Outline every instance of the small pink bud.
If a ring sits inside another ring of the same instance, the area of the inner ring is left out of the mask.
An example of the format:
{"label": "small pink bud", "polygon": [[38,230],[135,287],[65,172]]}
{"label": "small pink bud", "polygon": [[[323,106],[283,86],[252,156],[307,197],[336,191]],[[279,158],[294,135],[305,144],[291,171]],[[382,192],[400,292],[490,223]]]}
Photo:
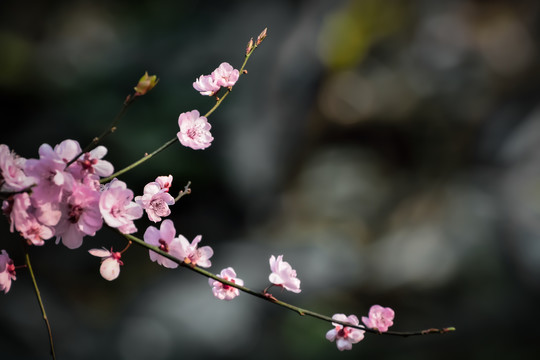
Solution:
{"label": "small pink bud", "polygon": [[257,44],[257,46],[266,38],[267,34],[267,28],[265,28],[259,35],[257,38],[256,46]]}
{"label": "small pink bud", "polygon": [[147,72],[145,72],[145,73],[140,79],[137,85],[134,89],[136,91],[135,96],[140,96],[144,95],[149,91],[153,89],[158,82],[159,80],[156,75],[149,76]]}
{"label": "small pink bud", "polygon": [[253,47],[253,38],[251,38],[247,45],[246,51],[246,55],[247,55],[252,51]]}

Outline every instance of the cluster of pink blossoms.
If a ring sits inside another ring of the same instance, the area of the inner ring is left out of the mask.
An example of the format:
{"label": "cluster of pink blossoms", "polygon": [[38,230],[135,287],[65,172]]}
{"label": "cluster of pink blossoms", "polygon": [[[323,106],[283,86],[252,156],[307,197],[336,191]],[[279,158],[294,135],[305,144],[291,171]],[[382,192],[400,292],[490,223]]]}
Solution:
{"label": "cluster of pink blossoms", "polygon": [[[182,235],[177,235],[173,221],[161,219],[171,214],[170,206],[175,204],[175,200],[169,193],[173,179],[172,175],[158,177],[144,187],[143,195],[134,197],[133,191],[123,182],[115,178],[104,185],[100,185],[100,179],[111,175],[114,170],[112,164],[102,159],[108,151],[105,147],[99,146],[89,152],[82,153],[79,143],[73,140],[66,140],[52,148],[48,143],[39,147],[39,159],[25,159],[18,156],[5,145],[0,144],[0,192],[10,195],[2,202],[2,210],[9,220],[11,232],[17,231],[30,245],[43,245],[49,238],[56,237],[56,243],[62,242],[68,248],[75,249],[81,246],[85,236],[94,236],[104,223],[126,235],[138,232],[134,222],[146,212],[149,220],[155,223],[161,222],[160,228],[149,226],[144,233],[144,241],[175,259],[167,257],[150,250],[149,255],[151,260],[166,268],[177,268],[180,262],[190,266],[209,268],[214,251],[210,246],[199,246],[203,236],[197,235],[191,243]],[[181,144],[192,149],[204,149],[210,146],[213,138],[210,132],[211,127],[206,118],[195,110],[180,114],[178,121],[179,129],[177,135]],[[329,341],[335,341],[340,351],[352,349],[353,344],[363,340],[365,331],[360,328],[359,321],[355,315],[333,314],[334,328],[325,334]],[[231,88],[239,78],[239,72],[227,63],[223,63],[209,75],[201,75],[192,86],[203,95],[213,96],[223,87]],[[283,254],[269,259],[271,273],[268,278],[271,284],[295,293],[301,293],[300,282],[295,271],[288,262],[283,261]],[[232,267],[227,267],[208,282],[216,299],[231,300],[240,294],[239,288],[244,284]],[[88,250],[91,255],[101,258],[100,273],[104,279],[111,281],[119,277],[122,253],[103,248]],[[368,316],[361,319],[365,327],[382,333],[393,325],[394,310],[374,304],[370,309]],[[16,279],[15,265],[5,250],[0,251],[0,290],[6,293],[10,290],[12,281]],[[136,88],[136,96],[143,95],[157,83],[157,77],[145,74]],[[263,293],[270,298],[274,297],[268,293],[266,288]]]}
{"label": "cluster of pink blossoms", "polygon": [[202,75],[193,83],[193,87],[203,95],[208,96],[212,96],[216,94],[220,89],[222,87],[230,88],[235,85],[240,75],[239,70],[235,69],[227,62],[222,62],[220,66],[213,71],[210,75]]}
{"label": "cluster of pink blossoms", "polygon": [[[102,226],[104,219],[108,223],[112,215],[103,206],[103,195],[109,191],[100,189],[99,178],[113,174],[113,165],[102,159],[108,151],[101,145],[83,155],[79,143],[73,140],[65,140],[53,148],[46,143],[39,147],[39,159],[24,159],[9,151],[6,145],[0,145],[0,163],[2,191],[13,192],[2,204],[3,213],[9,218],[11,232],[17,231],[29,244],[43,245],[44,241],[56,236],[56,243],[61,242],[70,249],[80,248],[84,236],[93,236]],[[125,232],[136,230],[132,224],[127,224]],[[120,214],[124,209],[115,202],[115,207]]]}
{"label": "cluster of pink blossoms", "polygon": [[[329,330],[326,334],[326,339],[332,342],[335,341],[338,349],[341,351],[352,349],[352,345],[363,340],[365,331],[354,327],[348,327],[338,323],[331,323],[334,325],[334,329]],[[368,317],[362,317],[362,321],[366,327],[380,332],[381,333],[388,331],[388,328],[393,325],[394,312],[391,308],[378,305],[373,305],[370,309]],[[348,323],[355,326],[359,326],[359,321],[356,315],[333,314],[332,320]]]}
{"label": "cluster of pink blossoms", "polygon": [[[210,131],[211,127],[206,117],[200,115],[198,110],[191,110],[193,111],[181,113],[178,120],[180,130],[177,134],[178,139],[182,145],[196,150],[200,149],[204,149],[210,146],[213,139]],[[202,75],[193,83],[193,87],[202,95],[209,96],[213,96],[223,87],[230,89],[235,85],[240,75],[239,70],[233,68],[230,64],[223,62],[220,66],[213,71],[210,75]]]}

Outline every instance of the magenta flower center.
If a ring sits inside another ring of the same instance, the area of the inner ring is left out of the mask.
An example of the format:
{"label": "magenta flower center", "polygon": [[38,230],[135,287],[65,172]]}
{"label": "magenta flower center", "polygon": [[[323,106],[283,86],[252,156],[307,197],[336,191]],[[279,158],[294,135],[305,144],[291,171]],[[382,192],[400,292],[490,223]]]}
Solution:
{"label": "magenta flower center", "polygon": [[160,239],[159,242],[160,243],[159,248],[161,250],[168,253],[169,251],[168,243],[164,240]]}
{"label": "magenta flower center", "polygon": [[338,330],[338,337],[343,337],[341,338],[347,339],[351,331],[351,328],[345,327]]}
{"label": "magenta flower center", "polygon": [[80,217],[81,216],[83,212],[83,208],[79,205],[71,205],[70,208],[68,216],[68,221],[74,224],[78,222]]}
{"label": "magenta flower center", "polygon": [[199,136],[199,132],[197,128],[193,127],[187,131],[187,136],[193,139],[197,138]]}
{"label": "magenta flower center", "polygon": [[85,153],[83,158],[82,160],[78,160],[78,162],[84,170],[86,170],[90,172],[91,173],[93,173],[93,166],[99,161],[96,159],[91,159],[89,153]]}
{"label": "magenta flower center", "polygon": [[11,260],[7,265],[7,271],[10,275],[15,276],[16,274],[15,270],[15,266]]}

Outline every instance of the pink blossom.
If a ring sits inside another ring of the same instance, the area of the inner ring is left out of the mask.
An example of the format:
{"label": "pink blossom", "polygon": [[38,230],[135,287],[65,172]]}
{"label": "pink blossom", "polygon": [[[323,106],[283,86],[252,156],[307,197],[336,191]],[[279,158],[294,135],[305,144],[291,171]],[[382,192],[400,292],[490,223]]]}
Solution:
{"label": "pink blossom", "polygon": [[220,89],[220,85],[217,84],[216,81],[212,75],[201,75],[193,84],[195,90],[199,91],[201,95],[208,96],[212,96]]}
{"label": "pink blossom", "polygon": [[73,183],[73,176],[64,170],[66,164],[58,154],[54,151],[50,145],[46,144],[42,144],[39,149],[40,159],[28,159],[25,164],[25,170],[26,174],[35,178],[37,185],[32,190],[32,198],[36,203],[40,204],[49,202],[54,203],[60,202],[62,195],[64,191],[71,191],[71,187]]}
{"label": "pink blossom", "polygon": [[384,332],[388,331],[388,328],[393,325],[394,314],[395,316],[394,310],[388,307],[383,307],[379,305],[373,305],[369,311],[368,317],[362,317],[362,322],[369,328],[377,330],[380,332]]}
{"label": "pink blossom", "polygon": [[149,219],[154,222],[158,222],[162,220],[162,218],[170,215],[171,211],[168,205],[173,205],[175,202],[174,198],[167,192],[162,189],[161,185],[157,182],[151,182],[144,186],[144,195],[135,197],[135,202],[143,207],[147,214]]}
{"label": "pink blossom", "polygon": [[235,69],[227,62],[222,62],[218,68],[213,71],[211,75],[217,85],[224,87],[231,87],[235,84],[239,77],[239,70]]}
{"label": "pink blossom", "polygon": [[15,192],[27,188],[34,183],[34,179],[25,174],[24,170],[26,159],[18,156],[14,153],[10,151],[8,145],[0,144],[0,191],[7,192]]}
{"label": "pink blossom", "polygon": [[78,155],[82,152],[80,145],[76,140],[67,139],[54,146],[54,151],[58,156],[64,163],[64,165],[68,163],[74,159]]}
{"label": "pink blossom", "polygon": [[101,159],[107,154],[107,149],[103,146],[98,146],[92,150],[81,155],[82,149],[77,141],[68,139],[55,146],[54,150],[58,155],[66,164],[72,161],[76,156],[80,155],[76,161],[69,166],[70,173],[77,179],[81,179],[90,174],[105,177],[110,175],[113,173],[114,169],[111,163]]}
{"label": "pink blossom", "polygon": [[300,285],[300,281],[297,277],[296,271],[292,269],[292,268],[288,262],[283,261],[283,255],[278,255],[277,260],[273,254],[269,259],[270,267],[272,272],[269,276],[269,281],[274,284],[282,287],[289,291],[297,293],[301,293]]}
{"label": "pink blossom", "polygon": [[103,248],[101,249],[90,249],[89,252],[92,256],[101,257],[100,273],[103,278],[109,281],[116,279],[119,275],[120,271],[120,266],[124,265],[121,259],[121,252],[116,252],[110,251]]}
{"label": "pink blossom", "polygon": [[180,131],[176,134],[181,144],[196,150],[199,149],[204,149],[210,146],[213,138],[210,132],[211,126],[205,117],[201,116],[197,110],[193,110],[193,111],[180,114],[178,121]]}
{"label": "pink blossom", "polygon": [[0,291],[4,291],[6,294],[10,289],[12,280],[16,280],[16,276],[15,267],[11,259],[6,251],[2,249],[0,256]]}
{"label": "pink blossom", "polygon": [[213,249],[209,246],[205,246],[198,249],[198,244],[202,238],[201,234],[195,237],[191,244],[189,242],[184,236],[180,235],[179,236],[181,248],[180,251],[180,257],[185,263],[198,266],[207,268],[211,266],[211,261],[209,260],[213,254]]}
{"label": "pink blossom", "polygon": [[[217,298],[221,300],[231,300],[239,295],[240,293],[238,289],[230,285],[224,284],[219,281],[209,278],[209,285],[213,287],[212,289],[213,295]],[[244,284],[243,280],[236,278],[236,273],[232,267],[229,267],[222,270],[220,274],[216,277],[229,281],[238,285],[243,286]]]}
{"label": "pink blossom", "polygon": [[169,190],[172,185],[173,177],[172,175],[167,175],[169,176],[158,176],[155,180],[156,183],[158,183],[162,191],[169,192]]}
{"label": "pink blossom", "polygon": [[116,179],[113,179],[104,189],[101,194],[99,201],[99,208],[103,218],[108,225],[114,228],[118,228],[119,231],[125,234],[130,234],[138,231],[132,221],[143,216],[143,208],[138,204],[131,201],[133,198],[133,192],[128,188],[124,182]]}
{"label": "pink blossom", "polygon": [[[182,260],[180,239],[175,237],[176,231],[173,222],[167,219],[162,222],[159,230],[153,226],[149,226],[144,233],[144,241],[149,244],[157,247],[161,250],[181,260]],[[179,265],[177,263],[163,256],[158,254],[151,250],[149,250],[149,255],[151,260],[167,268],[175,268]]]}
{"label": "pink blossom", "polygon": [[[326,333],[326,339],[332,342],[336,341],[337,348],[341,351],[346,350],[352,350],[352,344],[360,342],[364,337],[365,331],[356,328],[348,327],[344,327],[343,325],[336,323],[331,323],[334,325],[334,329],[330,330]],[[343,314],[334,314],[332,319],[343,322],[347,322],[353,325],[359,325],[359,319],[354,315],[346,316]]]}
{"label": "pink blossom", "polygon": [[100,192],[91,186],[81,183],[77,183],[73,185],[73,191],[65,200],[62,204],[63,211],[63,215],[59,223],[55,228],[57,243],[61,240],[66,247],[73,249],[80,247],[85,235],[94,236],[97,231],[102,227],[103,222],[99,208]]}
{"label": "pink blossom", "polygon": [[43,224],[38,220],[34,214],[35,209],[32,207],[30,198],[28,193],[24,192],[15,195],[13,198],[13,204],[10,215],[11,227],[10,229],[12,233],[15,229],[20,233],[23,238],[27,239],[30,244],[37,245],[39,246],[44,244],[44,240],[51,238],[54,234],[54,230],[49,226]]}

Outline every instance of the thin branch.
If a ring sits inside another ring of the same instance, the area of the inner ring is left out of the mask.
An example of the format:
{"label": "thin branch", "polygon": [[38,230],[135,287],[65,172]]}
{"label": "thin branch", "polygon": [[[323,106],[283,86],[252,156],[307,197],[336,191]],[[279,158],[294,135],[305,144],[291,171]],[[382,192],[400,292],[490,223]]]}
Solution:
{"label": "thin branch", "polygon": [[191,185],[191,181],[188,181],[188,182],[184,188],[184,190],[181,190],[178,195],[174,200],[175,200],[175,203],[179,201],[183,196],[191,194],[191,190],[190,185]]}
{"label": "thin branch", "polygon": [[[150,154],[147,154],[137,161],[106,178],[101,179],[100,183],[105,183],[132,169],[153,157],[177,141],[179,139],[175,137],[168,141],[163,145]],[[223,101],[229,94],[232,90],[232,87],[229,87],[226,93],[222,97],[217,100],[215,105],[203,116],[207,118],[220,106]],[[259,46],[260,42],[254,45],[246,55],[243,63],[239,71],[239,77],[247,73],[244,69],[251,55],[258,46]]]}
{"label": "thin branch", "polygon": [[128,108],[134,101],[138,96],[132,95],[128,95],[125,100],[122,107],[109,126],[102,134],[95,138],[78,154],[71,160],[66,164],[66,168],[78,159],[82,155],[96,147],[98,143],[102,141],[105,137],[111,134],[116,130],[116,126],[119,121],[123,116]]}
{"label": "thin branch", "polygon": [[55,360],[56,358],[54,347],[52,332],[51,328],[45,309],[36,280],[34,272],[31,264],[28,250],[26,243],[24,246],[25,258],[25,262],[30,274],[32,281],[34,289],[40,308],[44,322],[45,322],[48,334],[50,347],[50,351],[52,359]]}
{"label": "thin branch", "polygon": [[370,333],[405,337],[412,336],[434,334],[443,334],[455,331],[455,327],[437,328],[432,328],[418,331],[408,332],[387,331],[382,333],[377,330],[366,327],[362,325],[356,325],[341,321],[335,320],[328,316],[306,309],[301,308],[279,300],[265,291],[258,292],[244,286],[239,285],[235,283],[221,278],[210,272],[199,267],[188,264],[181,260],[161,250],[157,247],[153,246],[134,236],[129,234],[121,234],[127,239],[158,254],[167,258],[183,267],[195,272],[199,274],[235,288],[243,292],[293,311],[303,316],[308,316],[332,323],[336,323],[345,326],[356,328]]}

